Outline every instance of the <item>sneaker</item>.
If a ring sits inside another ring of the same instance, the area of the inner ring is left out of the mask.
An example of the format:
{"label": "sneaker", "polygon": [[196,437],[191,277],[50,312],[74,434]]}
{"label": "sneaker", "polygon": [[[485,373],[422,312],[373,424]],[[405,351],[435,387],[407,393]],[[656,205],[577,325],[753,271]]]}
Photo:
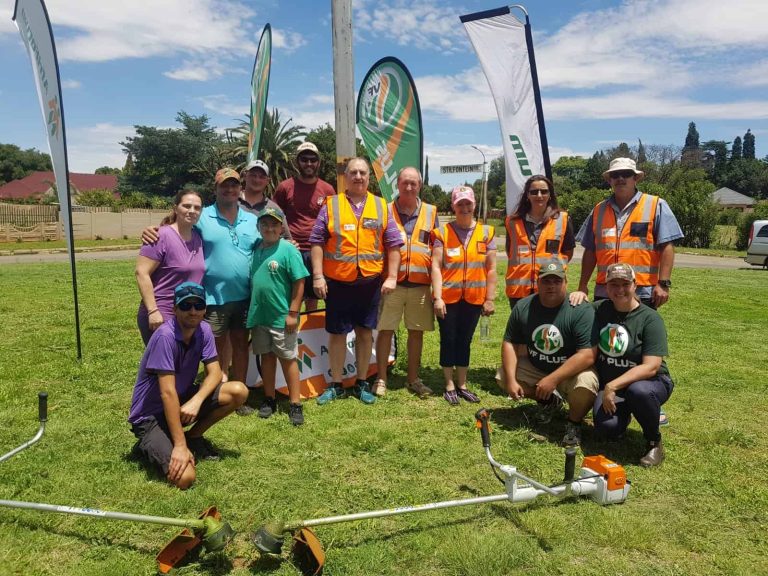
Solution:
{"label": "sneaker", "polygon": [[665,455],[661,437],[659,440],[654,442],[649,442],[647,446],[647,452],[640,460],[640,465],[643,467],[651,467],[659,465],[664,461]]}
{"label": "sneaker", "polygon": [[277,406],[275,398],[266,397],[263,401],[259,409],[258,413],[259,417],[265,419],[271,417],[273,413],[277,412]]}
{"label": "sneaker", "polygon": [[325,390],[317,399],[317,405],[323,405],[340,398],[344,398],[346,394],[341,384],[342,383],[331,383]]}
{"label": "sneaker", "polygon": [[668,426],[670,423],[669,417],[666,413],[663,409],[660,409],[659,422],[659,426]]}
{"label": "sneaker", "polygon": [[479,403],[480,401],[479,397],[470,391],[466,388],[460,388],[462,387],[456,389],[457,395],[461,398],[468,402],[473,403]]}
{"label": "sneaker", "polygon": [[540,404],[540,408],[536,416],[537,422],[541,424],[548,424],[555,416],[559,414],[563,405],[563,399],[557,394],[552,394],[548,403],[544,404]]}
{"label": "sneaker", "polygon": [[206,460],[207,461],[215,461],[220,459],[220,455],[206,438],[202,437],[187,437],[186,440],[188,449],[190,450],[198,461]]}
{"label": "sneaker", "polygon": [[458,406],[460,403],[458,395],[456,390],[445,391],[443,395],[444,399],[452,406]]}
{"label": "sneaker", "polygon": [[419,397],[423,399],[433,394],[432,389],[425,385],[420,378],[416,378],[412,383],[407,383],[407,389]]}
{"label": "sneaker", "polygon": [[566,431],[562,441],[562,445],[568,447],[576,447],[580,445],[581,441],[581,423],[576,424],[568,420],[566,423]]}
{"label": "sneaker", "polygon": [[387,389],[386,383],[383,379],[379,378],[380,379],[376,379],[371,389],[372,393],[379,397],[384,397],[386,393]]}
{"label": "sneaker", "polygon": [[352,390],[353,395],[361,401],[366,404],[372,404],[376,402],[376,397],[370,390],[370,385],[367,381],[363,380],[358,380]]}
{"label": "sneaker", "polygon": [[297,426],[304,424],[304,418],[302,405],[300,404],[289,404],[289,419],[292,425]]}
{"label": "sneaker", "polygon": [[236,413],[240,416],[248,416],[252,414],[256,411],[253,407],[247,404],[244,404],[236,410]]}

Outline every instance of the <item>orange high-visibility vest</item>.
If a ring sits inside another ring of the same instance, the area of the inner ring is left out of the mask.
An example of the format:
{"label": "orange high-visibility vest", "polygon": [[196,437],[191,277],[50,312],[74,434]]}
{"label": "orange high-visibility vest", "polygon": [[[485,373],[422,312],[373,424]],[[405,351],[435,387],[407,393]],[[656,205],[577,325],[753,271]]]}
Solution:
{"label": "orange high-visibility vest", "polygon": [[[534,252],[532,249],[523,218],[515,218],[507,216],[505,224],[509,246],[508,251],[508,263],[506,275],[506,295],[510,298],[522,298],[537,292],[537,284],[540,265],[559,259],[566,268],[569,259],[562,249],[568,222],[568,214],[562,210],[557,216],[548,220],[543,226]],[[553,251],[552,243],[556,243],[556,247]]]}
{"label": "orange high-visibility vest", "polygon": [[618,232],[615,212],[606,200],[598,204],[593,211],[593,230],[595,241],[595,251],[598,271],[597,284],[606,284],[606,268],[611,264],[621,262],[629,264],[634,268],[638,286],[652,286],[658,283],[660,254],[655,248],[654,223],[659,197],[643,193],[629,215],[620,233]]}
{"label": "orange high-visibility vest", "polygon": [[437,208],[433,205],[421,202],[413,232],[410,237],[405,231],[394,201],[390,205],[395,222],[400,232],[404,243],[400,248],[400,265],[397,279],[398,283],[406,281],[418,284],[430,285],[431,280],[431,233],[435,227],[437,216]]}
{"label": "orange high-visibility vest", "polygon": [[485,225],[477,224],[470,237],[466,249],[459,239],[451,224],[446,224],[435,231],[435,238],[440,240],[443,245],[443,257],[441,265],[442,279],[442,299],[447,305],[463,300],[471,304],[479,305],[483,304],[486,298],[487,275],[486,268],[486,261],[488,245],[493,238],[495,231],[493,227]]}
{"label": "orange high-visibility vest", "polygon": [[388,212],[385,200],[368,192],[360,219],[357,219],[346,194],[340,194],[327,197],[328,228],[330,235],[324,247],[324,260],[323,271],[326,276],[338,281],[351,282],[358,278],[358,273],[365,278],[381,274],[384,266],[384,233],[388,223]]}

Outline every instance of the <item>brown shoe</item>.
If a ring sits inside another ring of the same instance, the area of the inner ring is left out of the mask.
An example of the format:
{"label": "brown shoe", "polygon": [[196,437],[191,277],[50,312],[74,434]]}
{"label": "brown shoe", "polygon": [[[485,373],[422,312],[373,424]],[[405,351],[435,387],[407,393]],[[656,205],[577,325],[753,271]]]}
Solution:
{"label": "brown shoe", "polygon": [[648,442],[648,452],[640,460],[640,465],[643,467],[651,467],[659,465],[664,461],[665,455],[662,441],[660,438],[657,442]]}
{"label": "brown shoe", "polygon": [[427,386],[422,382],[420,378],[416,378],[413,382],[407,384],[407,389],[419,397],[423,399],[428,397],[432,395],[433,393],[432,389]]}

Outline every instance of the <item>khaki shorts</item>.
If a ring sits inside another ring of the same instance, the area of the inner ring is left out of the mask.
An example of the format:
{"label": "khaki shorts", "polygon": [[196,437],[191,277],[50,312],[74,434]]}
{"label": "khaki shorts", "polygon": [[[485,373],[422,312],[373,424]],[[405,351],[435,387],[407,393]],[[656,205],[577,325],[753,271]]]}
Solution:
{"label": "khaki shorts", "polygon": [[[539,380],[548,375],[547,373],[535,367],[527,357],[517,357],[517,364],[516,377],[518,382],[525,390],[526,397],[535,397],[535,387]],[[589,390],[593,395],[597,394],[599,387],[598,377],[596,372],[592,367],[562,382],[558,385],[557,390],[567,402],[569,393],[578,388],[583,388]]]}
{"label": "khaki shorts", "polygon": [[205,317],[210,326],[215,337],[220,337],[232,330],[241,330],[246,328],[246,323],[249,307],[249,300],[229,302],[221,305],[211,305],[207,306]]}
{"label": "khaki shorts", "polygon": [[417,331],[434,331],[434,313],[430,285],[409,287],[397,286],[393,292],[383,296],[380,302],[377,330],[398,330],[401,319],[404,319],[406,329]]}
{"label": "khaki shorts", "polygon": [[284,329],[277,329],[265,326],[254,326],[251,331],[251,344],[254,355],[266,354],[271,352],[275,354],[278,358],[291,360],[297,358],[298,354],[298,348],[297,344],[298,332],[286,333]]}

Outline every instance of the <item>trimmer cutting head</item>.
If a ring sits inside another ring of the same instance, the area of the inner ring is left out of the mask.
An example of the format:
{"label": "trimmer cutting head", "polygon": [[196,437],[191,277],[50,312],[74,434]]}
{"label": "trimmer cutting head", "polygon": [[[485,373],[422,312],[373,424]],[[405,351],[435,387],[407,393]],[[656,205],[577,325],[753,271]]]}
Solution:
{"label": "trimmer cutting head", "polygon": [[[316,576],[322,573],[325,562],[325,553],[322,545],[312,529],[307,527],[295,529],[293,536],[292,554],[294,564],[306,575]],[[252,540],[257,549],[263,553],[277,555],[281,554],[286,532],[292,531],[291,527],[279,522],[271,522],[263,526],[253,535]]]}
{"label": "trimmer cutting head", "polygon": [[282,551],[282,547],[284,543],[284,535],[286,528],[284,524],[279,522],[272,522],[264,525],[255,532],[252,538],[253,543],[259,551],[263,553],[279,555]]}
{"label": "trimmer cutting head", "polygon": [[210,516],[203,519],[205,524],[201,536],[202,544],[208,552],[217,552],[223,550],[226,546],[234,537],[235,533],[230,524],[214,517]]}

